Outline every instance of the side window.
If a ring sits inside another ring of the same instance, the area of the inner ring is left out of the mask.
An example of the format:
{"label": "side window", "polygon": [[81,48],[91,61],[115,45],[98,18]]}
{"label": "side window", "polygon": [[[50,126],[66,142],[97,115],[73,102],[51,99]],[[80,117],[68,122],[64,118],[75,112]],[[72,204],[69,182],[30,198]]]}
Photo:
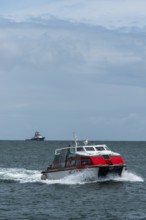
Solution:
{"label": "side window", "polygon": [[84,151],[83,147],[77,147],[77,151],[80,152],[80,151]]}
{"label": "side window", "polygon": [[105,150],[104,147],[96,147],[96,150],[99,151],[104,151]]}
{"label": "side window", "polygon": [[66,167],[70,167],[71,165],[71,161],[69,159],[66,164]]}
{"label": "side window", "polygon": [[94,148],[92,147],[85,147],[86,151],[94,151]]}
{"label": "side window", "polygon": [[74,160],[72,160],[70,164],[70,166],[75,166],[76,165],[76,161]]}
{"label": "side window", "polygon": [[81,165],[81,160],[79,159],[76,160],[76,165],[79,166]]}
{"label": "side window", "polygon": [[90,159],[83,159],[81,162],[82,165],[90,165],[91,163]]}

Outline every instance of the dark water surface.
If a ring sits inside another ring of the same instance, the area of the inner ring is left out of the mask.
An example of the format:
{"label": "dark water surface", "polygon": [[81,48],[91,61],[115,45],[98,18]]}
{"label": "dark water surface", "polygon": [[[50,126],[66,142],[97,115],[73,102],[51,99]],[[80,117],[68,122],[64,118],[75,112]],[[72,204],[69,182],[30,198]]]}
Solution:
{"label": "dark water surface", "polygon": [[[52,162],[55,148],[67,147],[70,142],[58,141],[30,142],[32,141],[0,141],[0,220],[22,219],[29,220],[46,220],[59,219],[74,220],[78,219],[91,220],[128,220],[132,219],[137,220],[146,220],[146,146],[146,142],[102,142],[108,145],[113,151],[118,152],[122,155],[128,167],[128,172],[121,177],[101,180],[97,180],[93,182],[87,182],[80,176],[75,174],[66,178],[59,180],[52,180],[42,181],[40,178],[40,172],[48,166]],[[100,142],[93,142],[96,143],[102,143]]]}

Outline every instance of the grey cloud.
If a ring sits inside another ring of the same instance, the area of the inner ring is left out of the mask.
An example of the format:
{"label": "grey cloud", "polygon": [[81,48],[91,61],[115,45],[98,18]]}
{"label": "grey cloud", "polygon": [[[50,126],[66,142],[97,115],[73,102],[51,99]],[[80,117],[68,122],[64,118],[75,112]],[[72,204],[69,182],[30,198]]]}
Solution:
{"label": "grey cloud", "polygon": [[[101,27],[78,24],[55,19],[43,20],[38,18],[20,23],[8,23],[0,26],[1,33],[0,36],[1,43],[0,48],[0,75],[1,79],[0,84],[1,92],[0,97],[2,106],[0,112],[4,120],[8,116],[10,123],[18,127],[19,122],[23,123],[25,129],[28,130],[28,124],[32,124],[31,127],[40,125],[41,128],[45,127],[46,131],[52,130],[52,135],[54,134],[53,129],[61,135],[57,138],[63,137],[68,127],[71,131],[78,128],[82,125],[79,132],[87,134],[90,129],[93,132],[88,135],[92,138],[96,137],[96,132],[99,132],[99,137],[114,139],[114,134],[116,131],[116,138],[124,138],[120,136],[123,129],[126,138],[128,138],[124,129],[125,124],[128,124],[130,130],[129,118],[132,114],[132,120],[138,123],[137,117],[141,114],[139,122],[140,124],[146,107],[144,102],[145,92],[145,54],[145,32],[138,32],[133,30],[127,33],[120,30],[109,30]],[[60,124],[64,124],[64,129],[62,133],[59,132],[63,127],[53,125],[55,120]],[[118,135],[116,126],[121,126]],[[113,126],[109,133],[109,123]],[[143,109],[142,113],[140,107]]]}

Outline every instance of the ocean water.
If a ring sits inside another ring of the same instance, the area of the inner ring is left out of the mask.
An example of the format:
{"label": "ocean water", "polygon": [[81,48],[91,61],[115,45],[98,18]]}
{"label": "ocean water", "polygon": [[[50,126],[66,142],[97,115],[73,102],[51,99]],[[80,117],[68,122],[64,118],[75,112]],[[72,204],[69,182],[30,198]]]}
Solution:
{"label": "ocean water", "polygon": [[129,170],[121,177],[110,177],[102,180],[97,178],[93,181],[86,181],[86,177],[81,174],[75,174],[59,180],[41,180],[41,171],[45,169],[53,160],[54,152],[55,148],[66,147],[71,142],[67,141],[46,141],[42,142],[22,141],[0,141],[0,220],[61,220],[59,219],[68,220],[95,220],[146,220],[146,142],[93,142],[96,143],[106,143],[113,151],[118,152],[122,155]]}

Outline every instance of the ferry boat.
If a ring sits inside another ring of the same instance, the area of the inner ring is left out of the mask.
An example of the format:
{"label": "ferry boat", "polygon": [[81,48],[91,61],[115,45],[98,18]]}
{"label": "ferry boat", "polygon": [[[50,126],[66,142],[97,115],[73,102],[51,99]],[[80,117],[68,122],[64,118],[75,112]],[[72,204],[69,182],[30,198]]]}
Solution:
{"label": "ferry boat", "polygon": [[41,132],[36,131],[33,138],[29,139],[25,139],[27,140],[36,141],[42,141],[46,138],[39,133]]}
{"label": "ferry boat", "polygon": [[53,161],[51,165],[45,170],[40,173],[42,173],[41,178],[42,180],[51,179],[60,179],[68,175],[78,172],[83,172],[87,170],[92,173],[95,177],[106,177],[110,174],[114,175],[121,176],[123,171],[127,169],[123,159],[121,155],[118,153],[111,151],[105,144],[99,145],[88,145],[88,141],[86,140],[83,145],[78,145],[77,141],[75,139],[75,145],[73,146],[69,146],[65,148],[56,149],[55,152],[55,156]]}

